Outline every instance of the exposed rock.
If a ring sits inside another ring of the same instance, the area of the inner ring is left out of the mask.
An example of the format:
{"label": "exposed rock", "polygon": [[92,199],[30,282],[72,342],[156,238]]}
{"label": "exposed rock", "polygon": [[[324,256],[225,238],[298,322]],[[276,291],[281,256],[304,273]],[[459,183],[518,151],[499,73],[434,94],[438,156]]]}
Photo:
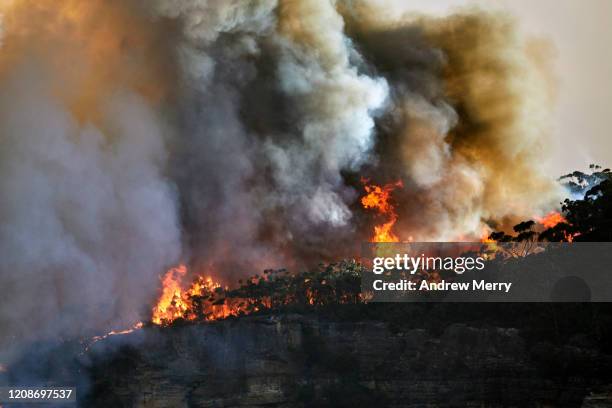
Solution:
{"label": "exposed rock", "polygon": [[438,333],[422,328],[391,329],[388,323],[377,321],[349,322],[330,321],[295,315],[279,317],[250,317],[211,324],[164,328],[150,327],[128,335],[95,344],[91,351],[93,387],[86,403],[96,406],[173,407],[196,407],[383,406],[410,407],[435,406],[577,406],[594,407],[609,406],[609,394],[599,388],[610,382],[612,357],[593,348],[582,338],[560,345],[542,341],[526,341],[519,329],[492,327],[472,327],[466,324],[451,324]]}

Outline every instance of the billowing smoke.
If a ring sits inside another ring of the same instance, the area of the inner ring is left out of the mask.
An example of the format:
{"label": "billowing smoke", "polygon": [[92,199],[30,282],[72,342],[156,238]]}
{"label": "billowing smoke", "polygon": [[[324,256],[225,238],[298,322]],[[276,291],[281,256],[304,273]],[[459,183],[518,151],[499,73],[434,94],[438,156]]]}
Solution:
{"label": "billowing smoke", "polygon": [[399,229],[407,232],[417,240],[450,240],[472,236],[482,230],[484,223],[498,228],[532,216],[556,204],[562,195],[560,189],[545,173],[549,128],[548,115],[551,104],[550,72],[542,71],[532,57],[532,43],[522,41],[515,31],[513,21],[507,16],[470,10],[447,17],[433,19],[420,16],[404,16],[401,20],[380,18],[370,2],[354,2],[343,8],[349,22],[347,30],[359,45],[363,54],[377,72],[388,80],[392,91],[388,108],[380,119],[377,149],[382,162],[372,168],[372,173],[408,179],[407,187],[402,191]]}
{"label": "billowing smoke", "polygon": [[398,236],[420,240],[463,239],[480,235],[483,226],[533,216],[557,202],[557,188],[539,167],[545,152],[546,97],[540,97],[543,82],[509,20],[475,11],[443,18],[389,16],[381,2],[302,0],[173,0],[141,1],[15,0],[3,10],[0,67],[0,283],[5,293],[0,301],[0,323],[18,336],[72,334],[146,317],[162,272],[180,260],[190,263],[194,270],[229,277],[273,267],[299,267],[343,256],[370,235],[372,221],[359,205],[361,175],[381,184],[399,179],[405,183],[398,197]]}
{"label": "billowing smoke", "polygon": [[374,116],[382,111],[388,92],[387,80],[377,75],[368,75],[360,70],[361,57],[344,32],[344,21],[331,2],[307,1],[278,3],[274,1],[182,2],[158,2],[158,11],[167,17],[180,19],[185,39],[178,45],[184,74],[185,99],[181,107],[181,137],[179,149],[172,164],[183,200],[181,207],[185,214],[185,227],[194,261],[206,269],[243,270],[247,266],[254,270],[304,259],[303,251],[319,253],[330,246],[329,238],[350,232],[351,212],[348,205],[356,198],[356,191],[345,184],[341,171],[356,171],[370,156],[374,142]]}
{"label": "billowing smoke", "polygon": [[6,342],[24,346],[26,340],[59,335],[68,337],[135,321],[140,318],[157,290],[159,272],[180,258],[181,250],[176,188],[166,175],[170,129],[157,107],[166,94],[164,78],[170,71],[162,55],[164,38],[150,32],[153,23],[120,2],[42,1],[17,1],[3,13],[3,46],[0,52],[0,264],[0,349],[4,352],[11,349]]}

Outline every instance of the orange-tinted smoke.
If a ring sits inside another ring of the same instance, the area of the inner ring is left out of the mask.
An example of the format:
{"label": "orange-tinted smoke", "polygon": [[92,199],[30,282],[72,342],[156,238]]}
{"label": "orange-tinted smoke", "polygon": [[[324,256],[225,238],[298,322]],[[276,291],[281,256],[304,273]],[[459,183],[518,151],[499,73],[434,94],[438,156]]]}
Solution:
{"label": "orange-tinted smoke", "polygon": [[100,117],[100,110],[107,98],[119,91],[133,91],[151,102],[158,102],[172,93],[175,87],[176,71],[174,54],[168,39],[172,37],[172,28],[164,22],[155,21],[142,10],[143,5],[133,0],[87,0],[15,0],[1,7],[3,32],[0,59],[0,78],[27,64],[36,66],[49,81],[57,98],[70,109],[72,115],[84,122],[97,123]]}

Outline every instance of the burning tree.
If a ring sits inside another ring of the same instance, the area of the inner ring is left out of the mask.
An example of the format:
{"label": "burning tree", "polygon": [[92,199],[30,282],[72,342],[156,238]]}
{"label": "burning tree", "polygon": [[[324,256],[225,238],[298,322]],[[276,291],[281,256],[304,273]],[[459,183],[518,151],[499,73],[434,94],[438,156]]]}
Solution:
{"label": "burning tree", "polygon": [[295,274],[283,269],[275,270],[267,270],[261,275],[255,275],[247,279],[239,281],[239,286],[231,290],[208,277],[197,277],[186,290],[181,290],[181,280],[186,274],[187,270],[185,266],[169,269],[162,281],[164,287],[158,303],[153,309],[152,323],[159,325],[168,325],[178,321],[211,321],[231,317],[246,315],[262,311],[294,308],[301,310],[323,307],[334,304],[354,304],[362,302],[360,285],[363,268],[361,264],[353,260],[325,265],[321,264],[317,269]]}
{"label": "burning tree", "polygon": [[[168,325],[180,321],[209,321],[273,310],[313,310],[331,305],[356,304],[367,301],[361,293],[361,278],[364,268],[360,263],[353,260],[321,265],[316,269],[299,273],[292,273],[284,269],[268,270],[238,282],[239,286],[233,289],[222,285],[209,276],[197,276],[186,289],[182,283],[188,274],[188,268],[183,265],[170,269],[162,279],[162,294],[153,310],[152,323],[159,325]],[[597,166],[591,166],[591,174],[575,172],[560,178],[573,194],[585,194],[580,199],[567,199],[562,203],[561,212],[552,212],[543,217],[539,217],[519,223],[513,227],[513,235],[502,231],[493,232],[484,240],[518,244],[506,255],[523,258],[537,248],[539,242],[612,241],[612,172]],[[382,186],[371,184],[363,179],[366,194],[360,201],[364,208],[377,210],[377,215],[387,217],[383,223],[375,225],[372,242],[398,242],[398,237],[391,231],[397,216],[391,194],[396,188],[404,187],[400,181]],[[423,279],[437,279],[435,272]]]}

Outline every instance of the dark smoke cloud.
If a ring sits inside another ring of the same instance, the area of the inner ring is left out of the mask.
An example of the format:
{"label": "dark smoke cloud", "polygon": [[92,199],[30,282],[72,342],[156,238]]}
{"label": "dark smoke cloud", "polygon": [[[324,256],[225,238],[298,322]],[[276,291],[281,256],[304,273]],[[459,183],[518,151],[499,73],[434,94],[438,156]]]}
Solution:
{"label": "dark smoke cloud", "polygon": [[178,261],[190,262],[194,270],[227,278],[271,267],[301,266],[350,254],[349,248],[370,236],[371,222],[358,207],[361,174],[379,183],[402,178],[406,184],[399,197],[399,237],[426,240],[467,238],[480,234],[485,223],[532,215],[557,202],[556,184],[538,174],[544,133],[537,113],[546,109],[538,98],[539,84],[510,21],[475,11],[443,19],[385,17],[384,7],[370,2],[203,0],[110,1],[21,1],[4,9],[0,72],[0,219],[0,267],[2,288],[11,288],[0,302],[1,326],[27,338],[69,330],[68,335],[145,317],[155,293],[159,274]]}

